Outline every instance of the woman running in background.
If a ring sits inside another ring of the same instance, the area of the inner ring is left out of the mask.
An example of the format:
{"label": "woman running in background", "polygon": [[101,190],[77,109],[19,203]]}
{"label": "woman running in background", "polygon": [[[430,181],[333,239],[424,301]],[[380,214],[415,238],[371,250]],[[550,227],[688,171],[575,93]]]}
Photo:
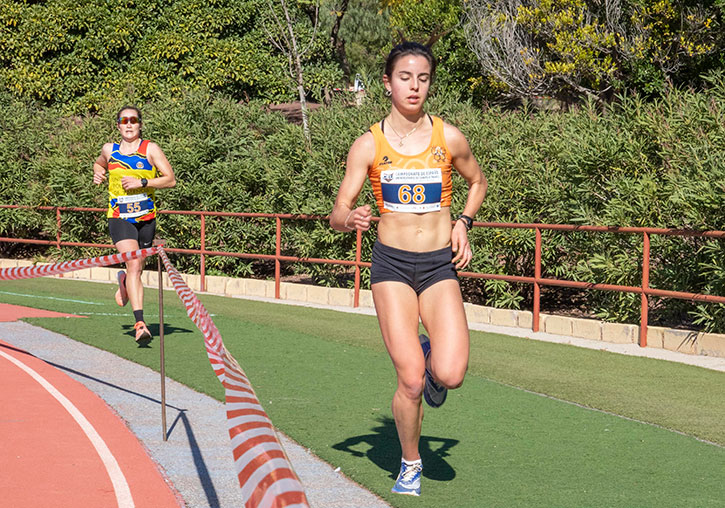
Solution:
{"label": "woman running in background", "polygon": [[[155,189],[175,187],[176,182],[173,170],[164,153],[157,144],[141,138],[142,119],[140,110],[133,106],[125,106],[116,114],[117,125],[122,139],[120,143],[106,143],[93,167],[93,184],[101,184],[105,179],[108,170],[109,194],[109,203],[107,215],[111,239],[120,253],[151,247],[156,230],[156,212]],[[127,272],[120,271],[117,275],[119,286],[115,298],[119,306],[125,306],[130,300],[135,320],[135,339],[141,346],[153,339],[143,317],[143,288],[141,277],[144,259],[133,259],[126,262]]]}
{"label": "woman running in background", "polygon": [[[469,333],[456,270],[466,267],[473,257],[467,234],[486,194],[487,182],[463,134],[455,127],[425,112],[424,106],[435,72],[435,61],[429,48],[416,43],[407,42],[394,47],[387,58],[383,82],[391,101],[391,113],[355,141],[348,154],[346,171],[330,219],[331,226],[339,231],[368,230],[373,212],[368,204],[355,206],[366,178],[370,179],[381,218],[372,254],[371,287],[382,336],[397,374],[397,387],[392,400],[392,409],[402,451],[401,470],[391,492],[419,496],[422,471],[419,447],[423,414],[421,395],[432,408],[442,406],[448,390],[461,386],[468,366]],[[452,188],[451,173],[454,167],[468,184],[468,194],[463,212],[452,225],[450,212]],[[419,335],[419,317],[430,336]]]}

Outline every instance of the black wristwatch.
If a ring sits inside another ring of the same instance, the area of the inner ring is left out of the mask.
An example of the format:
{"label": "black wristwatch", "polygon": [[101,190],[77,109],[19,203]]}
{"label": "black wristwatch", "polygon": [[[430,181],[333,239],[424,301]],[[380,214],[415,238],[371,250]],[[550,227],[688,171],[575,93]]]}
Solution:
{"label": "black wristwatch", "polygon": [[467,215],[461,214],[457,217],[457,220],[462,220],[467,230],[471,230],[473,226],[473,219]]}
{"label": "black wristwatch", "polygon": [[142,178],[141,181],[141,185],[143,188],[147,187],[148,183],[148,180],[146,178]]}

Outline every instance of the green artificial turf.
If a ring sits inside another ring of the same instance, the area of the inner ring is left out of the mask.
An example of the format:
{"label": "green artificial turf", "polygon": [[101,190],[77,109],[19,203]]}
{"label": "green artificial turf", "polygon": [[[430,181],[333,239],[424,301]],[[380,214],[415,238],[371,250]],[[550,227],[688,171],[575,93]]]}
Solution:
{"label": "green artificial turf", "polygon": [[[422,498],[393,495],[389,491],[399,465],[400,452],[389,403],[395,386],[394,371],[383,346],[375,317],[333,311],[210,296],[201,296],[228,348],[245,370],[270,417],[279,429],[395,506],[438,507],[697,507],[722,506],[725,495],[725,431],[721,422],[725,419],[724,373],[679,364],[498,335],[472,332],[470,369],[462,389],[451,392],[445,406],[437,410],[427,408],[420,447],[425,469]],[[112,301],[114,286],[68,280],[40,279],[0,283],[0,301],[65,312],[90,313],[86,319],[29,319],[34,323],[158,370],[158,339],[148,348],[138,348],[132,337],[130,309],[120,309]],[[208,362],[201,335],[189,319],[174,292],[165,292],[166,367],[168,376],[222,400],[223,392]],[[157,335],[157,291],[147,289],[145,307],[151,330]]]}

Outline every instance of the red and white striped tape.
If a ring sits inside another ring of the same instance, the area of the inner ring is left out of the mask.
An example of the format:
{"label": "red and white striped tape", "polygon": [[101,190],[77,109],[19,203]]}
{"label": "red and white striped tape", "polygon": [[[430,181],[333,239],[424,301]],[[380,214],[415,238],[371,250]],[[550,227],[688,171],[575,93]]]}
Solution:
{"label": "red and white striped tape", "polygon": [[271,421],[262,407],[245,373],[230,353],[226,350],[219,332],[207,311],[170,262],[163,248],[159,247],[158,253],[177,294],[185,305],[188,315],[204,335],[208,358],[218,378],[224,387],[229,433],[232,444],[234,461],[246,508],[300,508],[309,506],[303,488],[290,464],[278,439]]}
{"label": "red and white striped tape", "polygon": [[43,265],[7,268],[0,269],[0,280],[16,280],[61,274],[82,269],[119,264],[127,261],[133,259],[151,256],[157,252],[157,247],[146,248],[146,249],[104,256]]}
{"label": "red and white striped tape", "polygon": [[184,304],[189,316],[203,334],[208,357],[212,367],[225,389],[228,425],[236,470],[246,508],[309,508],[308,502],[301,484],[290,464],[278,439],[271,421],[262,407],[247,377],[237,362],[225,348],[220,335],[208,312],[171,263],[162,247],[155,247],[129,252],[52,264],[0,269],[0,280],[18,280],[65,273],[86,268],[118,264],[129,260],[159,254],[176,292]]}

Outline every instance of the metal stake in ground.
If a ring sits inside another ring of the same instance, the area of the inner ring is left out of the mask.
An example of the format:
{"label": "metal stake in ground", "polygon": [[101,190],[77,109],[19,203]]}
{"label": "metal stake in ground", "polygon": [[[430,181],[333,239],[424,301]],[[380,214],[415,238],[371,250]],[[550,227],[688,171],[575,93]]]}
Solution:
{"label": "metal stake in ground", "polygon": [[[157,255],[158,282],[159,296],[159,330],[160,352],[160,365],[161,387],[161,411],[163,440],[167,442],[166,402],[165,385],[165,357],[164,334],[164,321],[163,298],[163,287],[162,264],[160,256]],[[163,246],[164,241],[160,239],[154,239],[153,246],[158,247]]]}

